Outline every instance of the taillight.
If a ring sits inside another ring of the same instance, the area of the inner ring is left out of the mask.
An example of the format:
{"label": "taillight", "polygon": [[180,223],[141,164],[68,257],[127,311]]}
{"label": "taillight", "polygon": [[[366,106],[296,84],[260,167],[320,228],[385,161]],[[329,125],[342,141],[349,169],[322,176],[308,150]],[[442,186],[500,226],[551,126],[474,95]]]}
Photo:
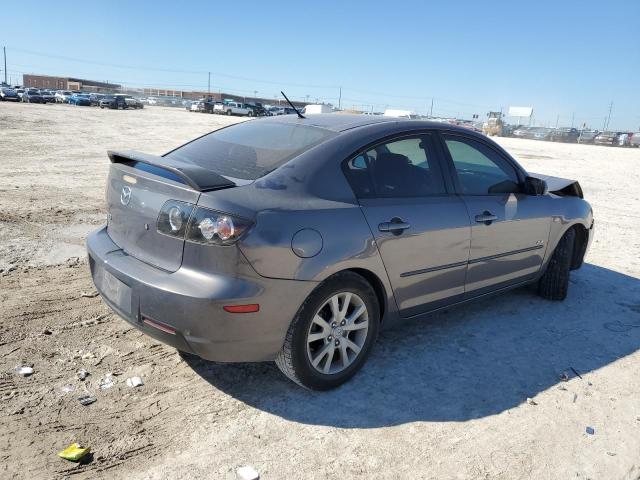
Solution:
{"label": "taillight", "polygon": [[158,232],[168,235],[180,238],[184,238],[185,233],[187,229],[188,221],[195,206],[189,203],[171,200],[163,205],[159,214],[157,222],[157,228]]}
{"label": "taillight", "polygon": [[221,245],[229,245],[235,243],[251,225],[251,222],[245,219],[203,208],[197,208],[189,224],[186,237],[187,241],[199,243]]}
{"label": "taillight", "polygon": [[245,219],[205,208],[201,208],[189,203],[172,200],[168,200],[162,207],[157,222],[157,232],[192,242],[215,245],[230,245],[237,241],[250,226],[251,222]]}

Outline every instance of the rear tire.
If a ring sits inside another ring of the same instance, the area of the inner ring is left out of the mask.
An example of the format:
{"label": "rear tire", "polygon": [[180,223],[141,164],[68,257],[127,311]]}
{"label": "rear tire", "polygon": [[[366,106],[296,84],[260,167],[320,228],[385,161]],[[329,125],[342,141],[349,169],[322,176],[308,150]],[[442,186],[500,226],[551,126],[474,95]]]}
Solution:
{"label": "rear tire", "polygon": [[[380,323],[380,310],[377,296],[369,283],[362,277],[352,272],[343,272],[332,276],[315,289],[304,302],[291,323],[286,335],[284,344],[275,361],[276,365],[289,379],[306,388],[314,390],[327,390],[335,388],[347,381],[358,372],[365,362],[377,337]],[[331,302],[336,297],[336,308],[340,307],[341,315],[336,315]]]}
{"label": "rear tire", "polygon": [[552,256],[546,271],[539,281],[538,291],[540,296],[546,299],[554,301],[561,301],[565,299],[568,292],[571,262],[572,260],[576,231],[572,228],[563,235]]}

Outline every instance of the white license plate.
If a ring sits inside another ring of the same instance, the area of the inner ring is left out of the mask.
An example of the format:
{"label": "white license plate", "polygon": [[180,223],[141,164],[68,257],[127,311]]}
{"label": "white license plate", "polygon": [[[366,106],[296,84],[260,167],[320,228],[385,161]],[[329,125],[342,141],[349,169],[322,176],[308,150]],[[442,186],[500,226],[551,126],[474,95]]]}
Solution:
{"label": "white license plate", "polygon": [[103,295],[120,309],[127,313],[131,313],[131,288],[125,284],[103,268],[100,268],[96,276],[96,282]]}

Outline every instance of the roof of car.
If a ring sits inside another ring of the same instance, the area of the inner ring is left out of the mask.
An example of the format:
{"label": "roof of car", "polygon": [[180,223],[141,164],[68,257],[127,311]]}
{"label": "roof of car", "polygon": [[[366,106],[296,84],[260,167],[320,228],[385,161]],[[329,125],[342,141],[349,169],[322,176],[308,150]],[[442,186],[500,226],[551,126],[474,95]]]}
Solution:
{"label": "roof of car", "polygon": [[377,115],[351,114],[333,113],[328,113],[324,114],[309,114],[303,119],[294,114],[281,116],[267,117],[261,120],[279,123],[297,123],[331,130],[336,132],[340,132],[368,125],[383,123],[404,123],[408,125],[419,125],[426,128],[433,128],[458,130],[459,129],[468,132],[469,130],[452,124],[425,120],[416,120],[396,117]]}

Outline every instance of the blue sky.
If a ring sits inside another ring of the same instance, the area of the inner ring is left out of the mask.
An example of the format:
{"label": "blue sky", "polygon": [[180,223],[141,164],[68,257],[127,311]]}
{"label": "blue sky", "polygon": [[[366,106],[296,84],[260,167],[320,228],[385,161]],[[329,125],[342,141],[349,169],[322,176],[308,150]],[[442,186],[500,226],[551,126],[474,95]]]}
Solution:
{"label": "blue sky", "polygon": [[32,0],[14,7],[5,6],[0,43],[7,46],[9,76],[16,78],[23,73],[55,74],[114,81],[125,85],[207,89],[207,71],[211,71],[212,89],[271,98],[281,89],[298,99],[337,101],[342,86],[342,106],[370,109],[405,108],[428,114],[433,97],[435,115],[465,117],[512,105],[534,107],[534,121],[554,126],[558,117],[561,125],[584,123],[600,129],[612,101],[611,128],[640,129],[640,5],[638,0],[509,2],[505,1],[309,2],[186,1],[90,2],[77,7]]}

